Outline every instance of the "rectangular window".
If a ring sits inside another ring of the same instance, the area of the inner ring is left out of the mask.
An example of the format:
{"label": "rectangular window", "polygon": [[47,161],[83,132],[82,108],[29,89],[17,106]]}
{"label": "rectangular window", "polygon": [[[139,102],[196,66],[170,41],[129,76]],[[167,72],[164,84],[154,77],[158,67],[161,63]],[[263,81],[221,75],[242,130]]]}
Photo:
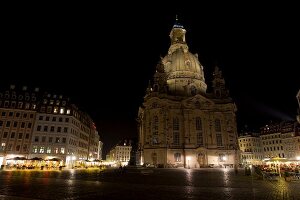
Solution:
{"label": "rectangular window", "polygon": [[13,112],[9,112],[9,117],[12,117],[13,116]]}
{"label": "rectangular window", "polygon": [[59,153],[58,148],[55,148],[55,153],[58,154]]}
{"label": "rectangular window", "polygon": [[45,106],[41,106],[40,112],[41,111],[43,113],[44,113],[46,109]]}
{"label": "rectangular window", "polygon": [[38,147],[37,146],[33,146],[33,148],[32,152],[34,153],[38,153]]}
{"label": "rectangular window", "polygon": [[60,153],[63,154],[65,153],[65,148],[62,147]]}
{"label": "rectangular window", "polygon": [[217,133],[216,136],[217,142],[217,146],[223,146],[222,139],[222,135],[219,133]]}
{"label": "rectangular window", "polygon": [[16,147],[16,151],[20,151],[20,145],[17,145]]}
{"label": "rectangular window", "polygon": [[48,116],[47,115],[45,120],[48,121],[50,120],[50,117]]}
{"label": "rectangular window", "polygon": [[39,142],[39,136],[35,136],[34,142]]}
{"label": "rectangular window", "polygon": [[14,146],[10,143],[9,145],[8,143],[7,150],[8,151],[12,151],[12,146]]}
{"label": "rectangular window", "polygon": [[51,126],[50,131],[50,132],[54,132],[54,126]]}
{"label": "rectangular window", "polygon": [[46,140],[46,136],[42,136],[42,142],[45,142]]}
{"label": "rectangular window", "polygon": [[25,109],[29,109],[30,108],[30,104],[28,103],[25,104]]}
{"label": "rectangular window", "polygon": [[37,127],[37,131],[40,131],[41,130],[41,126],[39,124]]}
{"label": "rectangular window", "polygon": [[54,107],[54,111],[53,111],[55,114],[58,113],[58,108],[56,107]]}
{"label": "rectangular window", "polygon": [[27,118],[27,114],[25,112],[23,115],[24,120],[25,119]]}
{"label": "rectangular window", "polygon": [[23,102],[19,102],[18,104],[18,108],[21,109],[22,109],[23,105]]}
{"label": "rectangular window", "polygon": [[29,139],[29,135],[28,133],[25,135],[25,139]]}
{"label": "rectangular window", "polygon": [[56,137],[55,142],[58,143],[60,142],[60,138],[58,137]]}
{"label": "rectangular window", "polygon": [[23,135],[23,133],[19,133],[18,135],[18,139],[22,139]]}
{"label": "rectangular window", "polygon": [[10,127],[11,123],[12,122],[8,121],[6,123],[6,127]]}
{"label": "rectangular window", "polygon": [[202,131],[198,131],[197,134],[197,144],[199,145],[203,145],[203,136]]}
{"label": "rectangular window", "polygon": [[62,141],[62,143],[66,143],[66,138],[64,137]]}
{"label": "rectangular window", "polygon": [[60,122],[64,121],[63,120],[60,116],[59,121]]}
{"label": "rectangular window", "polygon": [[44,132],[47,132],[48,130],[48,126],[44,126]]}
{"label": "rectangular window", "polygon": [[49,154],[51,153],[51,147],[47,147],[47,149],[46,153]]}
{"label": "rectangular window", "polygon": [[53,139],[52,137],[49,137],[49,143],[52,143]]}
{"label": "rectangular window", "polygon": [[30,118],[32,119],[34,115],[32,114],[30,114]]}
{"label": "rectangular window", "polygon": [[60,114],[64,114],[64,108],[60,108]]}
{"label": "rectangular window", "polygon": [[54,117],[53,116],[52,121],[56,121],[56,117]]}
{"label": "rectangular window", "polygon": [[1,150],[5,150],[6,143],[2,142],[4,143],[1,143]]}
{"label": "rectangular window", "polygon": [[70,109],[67,109],[67,114],[70,114]]}
{"label": "rectangular window", "polygon": [[43,120],[43,116],[39,116],[39,120]]}
{"label": "rectangular window", "polygon": [[68,127],[64,127],[64,133],[67,133],[68,131]]}
{"label": "rectangular window", "polygon": [[27,144],[24,144],[23,147],[23,152],[27,152]]}
{"label": "rectangular window", "polygon": [[17,127],[18,123],[18,122],[15,121],[13,124],[13,127]]}
{"label": "rectangular window", "polygon": [[69,118],[65,118],[65,122],[69,122]]}
{"label": "rectangular window", "polygon": [[175,145],[179,145],[179,132],[175,131],[173,133],[173,144]]}
{"label": "rectangular window", "polygon": [[29,122],[27,125],[27,128],[31,128],[32,127],[32,123]]}
{"label": "rectangular window", "polygon": [[221,124],[220,119],[215,119],[215,131],[217,132],[221,132]]}
{"label": "rectangular window", "polygon": [[61,132],[61,127],[57,127],[57,132]]}
{"label": "rectangular window", "polygon": [[44,153],[45,149],[46,148],[42,146],[41,148],[40,146],[39,153]]}
{"label": "rectangular window", "polygon": [[22,122],[21,124],[21,128],[24,128],[25,126],[25,122]]}
{"label": "rectangular window", "polygon": [[11,134],[11,138],[15,138],[15,132],[12,132]]}

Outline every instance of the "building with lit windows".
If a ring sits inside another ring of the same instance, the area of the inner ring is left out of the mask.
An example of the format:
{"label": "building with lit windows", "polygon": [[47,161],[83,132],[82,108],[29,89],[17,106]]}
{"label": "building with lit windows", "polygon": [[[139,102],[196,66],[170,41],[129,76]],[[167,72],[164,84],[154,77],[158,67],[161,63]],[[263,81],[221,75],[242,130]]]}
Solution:
{"label": "building with lit windows", "polygon": [[132,148],[130,141],[124,140],[118,144],[113,148],[110,150],[109,157],[110,161],[115,161],[113,162],[120,163],[122,165],[128,165],[128,163],[130,159],[130,155]]}
{"label": "building with lit windows", "polygon": [[30,145],[32,136],[32,132],[34,125],[35,120],[38,101],[37,97],[39,89],[35,87],[34,91],[29,91],[25,86],[20,89],[15,88],[12,84],[9,89],[4,91],[5,92],[0,92],[0,158],[0,165],[5,165],[7,161],[12,159],[16,157],[21,158],[27,158],[30,152]]}
{"label": "building with lit windows", "polygon": [[68,98],[58,95],[45,93],[41,94],[37,88],[32,92],[27,91],[25,86],[22,91],[18,92],[13,85],[10,89],[0,94],[0,110],[1,115],[0,122],[0,145],[1,143],[0,160],[4,166],[7,162],[5,161],[18,157],[22,157],[28,159],[34,159],[46,161],[56,161],[56,165],[64,165],[68,167],[84,164],[85,161],[98,159],[99,135],[94,123],[88,114],[79,110],[76,105],[72,104]]}
{"label": "building with lit windows", "polygon": [[237,109],[225,86],[225,81],[220,70],[216,66],[213,76],[212,92],[207,92],[207,85],[205,81],[203,67],[198,59],[198,55],[190,52],[185,37],[186,31],[182,25],[176,21],[170,33],[171,44],[166,56],[162,58],[156,67],[156,71],[153,78],[153,82],[149,82],[144,101],[140,107],[138,113],[139,145],[141,163],[149,164],[162,167],[175,166],[183,166],[189,168],[198,168],[204,166],[221,166],[238,164],[238,153],[236,119],[235,113]]}
{"label": "building with lit windows", "polygon": [[238,142],[240,150],[241,162],[241,164],[247,165],[251,164],[255,165],[259,165],[262,164],[262,161],[264,157],[262,149],[261,140],[260,136],[259,138],[259,133],[247,132],[243,134],[243,135],[238,137]]}
{"label": "building with lit windows", "polygon": [[298,122],[293,121],[289,122],[284,121],[280,123],[275,123],[267,125],[261,128],[260,136],[262,145],[262,149],[264,153],[264,160],[277,159],[288,161],[297,161],[300,157],[300,126]]}

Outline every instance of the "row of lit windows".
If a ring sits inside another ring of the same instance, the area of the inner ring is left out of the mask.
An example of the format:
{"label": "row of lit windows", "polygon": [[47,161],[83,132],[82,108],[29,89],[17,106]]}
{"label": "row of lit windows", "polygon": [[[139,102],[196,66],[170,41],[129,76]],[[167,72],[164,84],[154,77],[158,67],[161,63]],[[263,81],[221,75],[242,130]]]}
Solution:
{"label": "row of lit windows", "polygon": [[7,112],[6,111],[2,111],[1,116],[4,117],[8,116],[9,117],[14,117],[14,113],[15,114],[15,117],[18,118],[27,119],[29,115],[30,120],[31,119],[33,119],[34,115],[34,114],[23,113],[23,114],[22,116],[20,112],[13,113],[15,112],[11,111]]}
{"label": "row of lit windows", "polygon": [[[18,102],[18,103],[15,101],[9,102],[11,101],[5,101],[3,107],[6,108],[11,108],[26,109],[28,110],[29,109],[35,110],[36,108],[36,104],[34,103],[31,104],[31,103]],[[2,106],[2,101],[0,101],[0,106]]]}
{"label": "row of lit windows", "polygon": [[[30,128],[32,127],[32,123],[30,122],[28,123],[23,122],[11,121],[13,122],[9,121],[6,121],[5,127],[8,128],[12,127],[11,126],[12,124],[14,128],[17,128],[19,123],[20,125],[19,129],[20,128],[26,128],[24,127]],[[4,123],[1,119],[0,122],[0,127],[2,127]],[[26,125],[27,124],[27,127]]]}
{"label": "row of lit windows", "polygon": [[[268,155],[265,157],[270,158],[277,157],[277,155],[275,154],[270,154],[272,155]],[[285,155],[283,152],[282,154],[278,153],[278,157],[280,158],[284,158],[285,156]]]}
{"label": "row of lit windows", "polygon": [[[56,132],[58,132],[58,133],[62,132],[62,127],[56,127]],[[42,126],[40,125],[38,125],[36,129],[36,131],[42,131]],[[49,127],[45,125],[43,128],[44,133],[45,132],[48,132],[48,129]],[[50,132],[55,132],[55,127],[53,126],[50,127]],[[66,133],[68,132],[68,127],[63,127],[63,132]]]}
{"label": "row of lit windows", "polygon": [[263,145],[273,144],[277,143],[275,144],[282,143],[282,141],[281,140],[277,141],[279,140],[273,141],[275,140],[271,141],[265,141],[267,142],[263,141],[263,143],[262,141]]}
{"label": "row of lit windows", "polygon": [[[4,132],[2,138],[6,139],[4,138],[10,138],[12,139],[16,137],[16,135],[17,135],[17,139],[21,139],[19,140],[23,139],[24,134],[22,133],[18,133],[18,135],[14,132],[11,132],[9,137],[9,133],[8,132]],[[26,133],[25,135],[25,139],[29,139],[29,133]],[[0,133],[0,139],[1,137],[1,131]]]}
{"label": "row of lit windows", "polygon": [[65,148],[63,147],[53,147],[37,146],[33,146],[32,151],[32,153],[45,154],[45,153],[48,154],[65,154]]}
{"label": "row of lit windows", "polygon": [[[47,106],[47,113],[62,114],[67,114],[67,115],[71,114],[71,110],[70,109],[66,109],[62,107],[58,108],[60,107]],[[44,113],[46,112],[46,108],[45,106],[41,106],[40,112]]]}
{"label": "row of lit windows", "polygon": [[[55,103],[58,107],[59,106],[61,102],[59,101],[61,100],[56,100]],[[54,100],[50,99],[52,100],[49,100],[49,104],[52,105],[54,104]],[[43,104],[47,104],[48,102],[47,98],[46,100],[45,98],[43,101]],[[66,101],[62,101],[62,106],[65,106],[66,105]]]}
{"label": "row of lit windows", "polygon": [[[66,139],[64,136],[63,138],[59,137],[54,137],[56,138],[52,137],[48,137],[48,143],[66,143]],[[43,143],[47,141],[47,137],[45,136],[40,136],[42,137],[38,136],[35,136],[33,141],[36,142],[41,142]]]}
{"label": "row of lit windows", "polygon": [[[8,151],[17,151],[17,152],[21,150],[21,146],[20,144],[16,144],[15,147],[15,149],[13,149],[13,144],[11,143],[10,142],[7,146],[5,142],[2,142],[1,145],[0,149],[3,151],[5,150]],[[22,149],[23,152],[26,152],[28,150],[28,146],[27,144],[23,144]]]}

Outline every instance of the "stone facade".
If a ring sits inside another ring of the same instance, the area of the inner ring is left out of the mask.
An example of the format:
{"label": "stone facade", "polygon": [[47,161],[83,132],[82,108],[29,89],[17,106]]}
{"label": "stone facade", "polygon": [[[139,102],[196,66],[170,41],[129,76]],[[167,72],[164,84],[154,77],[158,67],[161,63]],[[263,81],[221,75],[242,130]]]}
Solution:
{"label": "stone facade", "polygon": [[261,138],[259,137],[259,133],[246,133],[244,134],[238,138],[239,147],[241,152],[241,163],[245,165],[248,164],[250,164],[259,165],[263,163],[263,160],[264,156],[262,148],[263,148],[261,142]]}
{"label": "stone facade", "polygon": [[31,91],[24,87],[20,90],[13,85],[9,89],[0,93],[0,165],[6,165],[8,160],[12,160],[17,158],[28,159],[38,158],[41,160],[49,160],[54,159],[60,162],[60,165],[64,165],[70,167],[85,161],[99,159],[98,151],[99,141],[99,135],[94,123],[88,114],[80,110],[66,98],[60,95],[45,93],[41,93],[38,88]]}
{"label": "stone facade", "polygon": [[164,167],[169,167],[180,166],[188,168],[196,168],[208,166],[221,166],[238,164],[238,155],[236,119],[236,107],[225,87],[225,82],[218,67],[216,67],[213,76],[212,93],[207,93],[207,86],[205,82],[203,67],[198,60],[198,55],[190,53],[185,40],[185,35],[186,31],[183,26],[176,22],[170,33],[171,43],[168,53],[157,65],[153,80],[153,83],[149,83],[143,103],[140,107],[138,112],[139,144],[141,158],[141,163]]}

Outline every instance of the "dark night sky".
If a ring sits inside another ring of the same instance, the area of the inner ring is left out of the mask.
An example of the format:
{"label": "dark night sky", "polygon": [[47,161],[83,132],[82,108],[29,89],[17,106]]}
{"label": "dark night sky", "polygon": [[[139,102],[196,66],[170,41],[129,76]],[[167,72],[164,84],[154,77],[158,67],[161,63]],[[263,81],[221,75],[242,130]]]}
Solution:
{"label": "dark night sky", "polygon": [[240,130],[246,123],[251,128],[256,129],[271,120],[294,119],[297,111],[296,93],[300,87],[299,70],[299,15],[296,6],[270,5],[263,6],[251,5],[234,5],[238,7],[226,9],[221,5],[215,6],[182,7],[178,8],[150,8],[151,11],[143,11],[147,6],[134,5],[139,8],[128,8],[118,12],[114,6],[102,7],[90,5],[60,6],[47,7],[43,5],[39,8],[8,8],[2,18],[1,31],[1,64],[0,71],[1,75],[0,84],[1,89],[6,88],[11,84],[26,85],[70,96],[73,101],[79,104],[79,107],[88,112],[95,121],[106,151],[121,139],[137,136],[135,120],[139,106],[142,102],[144,93],[149,79],[152,79],[156,64],[161,56],[166,54],[170,43],[168,35],[175,20],[175,14],[179,14],[179,20],[187,30],[186,37],[191,53],[198,53],[206,75],[206,83],[210,86],[213,67],[217,64],[223,72],[227,86],[238,108],[238,126]]}

